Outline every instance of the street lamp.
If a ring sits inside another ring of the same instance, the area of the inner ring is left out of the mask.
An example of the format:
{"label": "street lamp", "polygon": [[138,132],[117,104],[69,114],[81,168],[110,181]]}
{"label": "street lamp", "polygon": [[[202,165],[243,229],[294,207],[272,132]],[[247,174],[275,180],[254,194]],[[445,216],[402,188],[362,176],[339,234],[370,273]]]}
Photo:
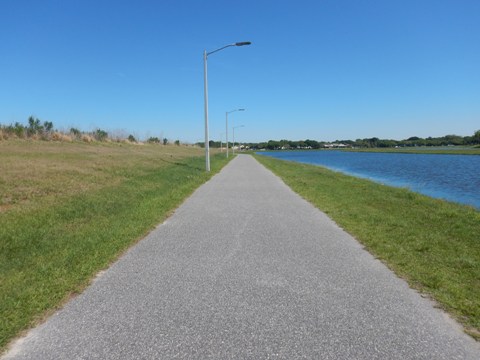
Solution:
{"label": "street lamp", "polygon": [[226,150],[227,148],[226,154],[227,159],[228,157],[228,114],[231,113],[238,111],[245,111],[245,109],[241,108],[243,109],[237,109],[230,111],[226,112]]}
{"label": "street lamp", "polygon": [[204,93],[205,125],[205,146],[206,168],[206,172],[210,171],[209,143],[208,124],[208,92],[207,69],[207,60],[208,56],[214,53],[222,50],[228,47],[235,46],[241,46],[250,45],[252,42],[237,42],[222,47],[210,52],[204,51]]}
{"label": "street lamp", "polygon": [[233,141],[232,152],[234,156],[235,142],[235,129],[237,128],[244,127],[244,125],[241,125],[233,127]]}

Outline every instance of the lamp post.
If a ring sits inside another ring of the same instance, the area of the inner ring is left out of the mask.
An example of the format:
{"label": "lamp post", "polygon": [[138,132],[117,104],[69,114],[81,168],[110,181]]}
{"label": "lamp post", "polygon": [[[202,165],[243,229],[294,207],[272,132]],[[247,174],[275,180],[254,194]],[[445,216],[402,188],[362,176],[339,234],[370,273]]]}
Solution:
{"label": "lamp post", "polygon": [[233,141],[232,152],[234,156],[235,142],[235,129],[237,128],[244,127],[244,125],[241,125],[233,127]]}
{"label": "lamp post", "polygon": [[228,114],[231,113],[238,111],[245,111],[245,109],[241,108],[242,109],[237,109],[230,111],[226,112],[226,157],[228,158],[228,125]]}
{"label": "lamp post", "polygon": [[241,46],[250,45],[252,42],[237,42],[235,43],[229,44],[210,52],[204,51],[204,99],[205,124],[205,146],[206,168],[206,172],[210,171],[209,141],[208,126],[208,88],[207,65],[207,60],[208,56],[214,53],[222,50],[228,47],[237,46]]}

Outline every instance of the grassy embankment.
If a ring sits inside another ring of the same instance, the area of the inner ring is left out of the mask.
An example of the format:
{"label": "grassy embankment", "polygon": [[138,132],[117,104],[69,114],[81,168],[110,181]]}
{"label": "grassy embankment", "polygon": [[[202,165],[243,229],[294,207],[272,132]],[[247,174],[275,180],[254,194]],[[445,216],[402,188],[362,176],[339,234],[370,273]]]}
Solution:
{"label": "grassy embankment", "polygon": [[279,160],[263,156],[255,155],[257,159],[279,176],[295,191],[307,200],[326,213],[338,224],[362,243],[375,256],[383,261],[400,276],[406,279],[412,287],[430,295],[443,308],[463,323],[467,333],[480,340],[480,213],[473,208],[438,200],[414,193],[406,189],[393,188],[334,172],[321,167]]}
{"label": "grassy embankment", "polygon": [[11,339],[46,316],[61,305],[72,295],[81,291],[98,271],[106,267],[131,245],[143,237],[167,216],[190,194],[226,163],[225,156],[212,156],[212,172],[208,175],[204,169],[203,150],[179,146],[60,143],[52,142],[7,140],[0,143],[0,353]]}

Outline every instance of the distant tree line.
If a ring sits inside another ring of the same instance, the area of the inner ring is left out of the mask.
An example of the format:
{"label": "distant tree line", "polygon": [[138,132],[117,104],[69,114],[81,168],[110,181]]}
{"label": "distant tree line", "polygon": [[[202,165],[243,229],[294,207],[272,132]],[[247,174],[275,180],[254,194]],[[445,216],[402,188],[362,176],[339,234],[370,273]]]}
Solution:
{"label": "distant tree line", "polygon": [[445,135],[447,136],[432,138],[434,137],[423,138],[417,137],[413,137],[403,140],[380,139],[375,137],[362,139],[350,140],[337,140],[332,142],[318,141],[309,139],[296,141],[286,140],[269,140],[268,142],[252,143],[242,143],[252,149],[259,150],[266,149],[264,150],[313,149],[318,149],[330,147],[370,148],[386,148],[405,147],[426,146],[430,147],[445,146],[469,146],[480,145],[480,129],[471,136]]}
{"label": "distant tree line", "polygon": [[[403,140],[380,139],[376,137],[370,138],[351,140],[338,140],[331,142],[311,140],[310,139],[294,141],[285,139],[281,140],[270,140],[266,142],[252,143],[241,143],[248,148],[255,150],[277,150],[308,149],[317,149],[335,147],[364,148],[384,148],[405,147],[426,146],[430,147],[445,146],[469,146],[480,145],[480,129],[471,136],[445,135],[447,136],[432,138],[434,137],[423,138],[417,137],[413,137]],[[225,142],[209,140],[209,147],[216,148],[225,147]],[[204,147],[204,142],[197,142],[196,146]],[[229,146],[233,145],[230,142]]]}

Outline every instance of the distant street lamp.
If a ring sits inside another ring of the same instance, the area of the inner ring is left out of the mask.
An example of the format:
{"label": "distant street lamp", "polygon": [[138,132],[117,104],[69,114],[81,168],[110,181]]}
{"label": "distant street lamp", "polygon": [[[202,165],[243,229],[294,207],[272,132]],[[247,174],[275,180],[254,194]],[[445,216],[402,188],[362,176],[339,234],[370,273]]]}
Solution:
{"label": "distant street lamp", "polygon": [[226,150],[226,157],[228,158],[229,153],[228,152],[228,114],[231,113],[238,111],[245,111],[245,109],[241,108],[242,109],[237,109],[230,111],[226,112]]}
{"label": "distant street lamp", "polygon": [[209,143],[208,122],[208,88],[207,65],[207,60],[208,56],[214,53],[222,50],[228,47],[235,46],[241,46],[250,45],[252,42],[236,42],[238,43],[233,43],[222,47],[210,52],[204,51],[204,98],[205,120],[205,146],[206,168],[206,172],[210,171]]}
{"label": "distant street lamp", "polygon": [[245,127],[244,125],[241,125],[233,127],[233,141],[232,152],[234,156],[235,142],[235,129],[238,128]]}

